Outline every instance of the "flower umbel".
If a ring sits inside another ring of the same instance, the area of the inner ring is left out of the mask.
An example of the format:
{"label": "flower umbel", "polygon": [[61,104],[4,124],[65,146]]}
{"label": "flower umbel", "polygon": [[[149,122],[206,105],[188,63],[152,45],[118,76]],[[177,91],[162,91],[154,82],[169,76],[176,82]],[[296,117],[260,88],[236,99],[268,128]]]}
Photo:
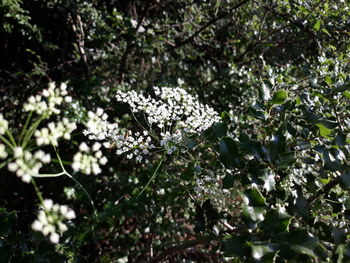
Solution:
{"label": "flower umbel", "polygon": [[14,147],[14,154],[15,160],[8,164],[8,169],[12,172],[16,173],[17,176],[20,177],[23,182],[29,183],[32,177],[38,175],[41,168],[45,163],[49,163],[51,159],[49,154],[47,154],[40,150],[35,152],[33,155],[31,152],[25,150],[21,147]]}
{"label": "flower umbel", "polygon": [[26,111],[30,111],[35,112],[40,115],[47,117],[53,114],[60,114],[60,109],[56,107],[63,102],[71,102],[72,98],[69,96],[67,96],[67,85],[64,83],[61,84],[60,88],[57,88],[55,82],[50,82],[48,88],[43,90],[41,95],[31,96],[28,98],[28,102],[24,104],[23,109]]}
{"label": "flower umbel", "polygon": [[37,145],[46,145],[51,144],[54,146],[58,146],[58,140],[63,137],[64,139],[68,140],[71,138],[71,134],[73,130],[75,130],[77,126],[75,122],[70,122],[67,118],[63,118],[62,121],[58,122],[57,124],[53,122],[49,122],[48,127],[45,127],[40,130],[36,130],[34,134],[36,138],[36,141]]}
{"label": "flower umbel", "polygon": [[61,234],[68,230],[67,225],[63,222],[66,220],[71,220],[76,217],[75,212],[67,206],[65,205],[54,204],[51,199],[44,199],[42,206],[42,210],[39,211],[37,218],[32,224],[32,229],[35,231],[41,232],[43,235],[48,236],[50,241],[55,244],[59,243],[60,234]]}
{"label": "flower umbel", "polygon": [[[186,138],[191,134],[199,135],[205,130],[209,128],[212,124],[220,120],[218,113],[210,107],[199,102],[197,98],[189,94],[182,88],[154,87],[154,92],[158,99],[153,98],[150,96],[145,96],[134,91],[130,91],[126,92],[118,91],[116,99],[121,102],[128,103],[133,114],[144,113],[145,119],[149,126],[150,132],[164,150],[171,155],[174,151],[186,149]],[[131,150],[134,151],[126,156],[130,158],[135,154],[137,157],[139,151],[136,143],[135,145],[118,147],[117,155]],[[128,138],[122,142],[118,141],[117,145],[124,145],[130,143]],[[150,140],[146,143],[152,145]],[[160,130],[160,134],[156,134],[158,130]]]}
{"label": "flower umbel", "polygon": [[84,142],[80,144],[79,148],[79,152],[74,155],[73,160],[72,167],[75,172],[80,171],[85,174],[89,174],[93,173],[95,175],[100,174],[101,170],[100,165],[105,165],[108,161],[106,157],[102,154],[101,148],[101,144],[97,142],[95,142],[91,148],[85,143]]}

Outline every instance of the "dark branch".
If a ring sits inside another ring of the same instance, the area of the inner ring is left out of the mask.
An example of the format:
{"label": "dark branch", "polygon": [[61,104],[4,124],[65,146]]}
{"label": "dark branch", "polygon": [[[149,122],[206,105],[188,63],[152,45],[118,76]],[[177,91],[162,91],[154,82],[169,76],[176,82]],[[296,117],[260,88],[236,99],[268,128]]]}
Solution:
{"label": "dark branch", "polygon": [[189,248],[194,247],[198,245],[206,245],[210,244],[210,241],[212,241],[212,238],[208,238],[204,237],[204,238],[197,239],[195,240],[191,240],[178,245],[173,246],[170,248],[164,251],[156,257],[151,260],[150,262],[153,263],[160,262],[166,258],[166,257],[179,251],[181,251]]}
{"label": "dark branch", "polygon": [[172,47],[167,50],[169,52],[174,50],[190,42],[203,31],[210,26],[215,23],[219,20],[223,19],[225,17],[230,14],[236,9],[237,9],[249,1],[251,0],[244,0],[233,7],[229,10],[225,12],[214,18],[208,22],[204,25],[197,31],[191,36],[178,44]]}
{"label": "dark branch", "polygon": [[334,179],[325,185],[325,187],[317,192],[314,196],[311,197],[307,200],[309,204],[311,204],[318,198],[323,195],[328,194],[331,189],[339,184],[339,182],[338,178],[336,178]]}

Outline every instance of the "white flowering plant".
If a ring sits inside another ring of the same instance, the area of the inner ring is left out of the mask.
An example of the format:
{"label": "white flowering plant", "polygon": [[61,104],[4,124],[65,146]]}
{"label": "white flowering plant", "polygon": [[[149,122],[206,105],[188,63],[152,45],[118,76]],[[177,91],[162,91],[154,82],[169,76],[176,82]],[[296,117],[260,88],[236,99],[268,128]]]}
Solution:
{"label": "white flowering plant", "polygon": [[[210,234],[205,241],[222,243],[222,253],[230,257],[244,258],[253,253],[252,257],[260,259],[260,254],[253,254],[262,247],[268,257],[278,254],[279,249],[286,251],[283,260],[293,257],[287,245],[298,250],[297,257],[305,257],[304,248],[311,252],[306,255],[315,260],[327,258],[326,236],[322,232],[340,231],[344,238],[349,233],[347,222],[348,198],[342,190],[349,188],[347,159],[349,155],[348,138],[348,112],[337,109],[337,105],[342,109],[347,107],[347,101],[336,102],[349,96],[346,92],[347,85],[330,91],[312,81],[306,91],[288,91],[281,89],[273,92],[252,107],[246,115],[236,116],[225,112],[220,115],[212,108],[201,103],[182,88],[154,88],[154,94],[146,95],[132,91],[118,91],[115,98],[122,105],[127,104],[134,119],[126,124],[116,118],[112,119],[102,107],[86,110],[86,116],[77,123],[71,121],[61,110],[61,105],[52,104],[50,111],[40,102],[40,111],[30,106],[30,114],[20,134],[13,134],[8,120],[0,114],[0,157],[3,161],[2,168],[6,168],[25,183],[32,183],[40,203],[31,224],[33,230],[40,233],[51,243],[57,245],[66,242],[63,237],[69,226],[74,226],[75,212],[66,205],[55,204],[51,199],[44,199],[43,194],[35,182],[40,178],[69,177],[84,191],[96,213],[83,230],[89,233],[86,228],[92,228],[92,238],[101,239],[109,235],[108,231],[95,232],[95,227],[102,229],[107,225],[114,231],[114,224],[128,224],[131,217],[127,219],[123,215],[116,219],[125,208],[129,214],[131,207],[137,207],[143,227],[151,222],[150,226],[140,228],[144,235],[151,235],[151,228],[155,229],[159,226],[171,225],[174,217],[168,211],[181,211],[185,219],[194,222],[189,231]],[[73,175],[78,173],[89,175],[104,186],[93,196],[103,203],[106,196],[117,196],[98,212],[89,193]],[[74,154],[66,154],[71,161],[62,160],[59,150],[64,151],[60,143],[64,140],[70,140]],[[65,192],[68,199],[81,199],[71,188]],[[76,140],[72,132],[79,129],[81,133]],[[300,238],[302,245],[293,239],[294,233]],[[311,218],[317,223],[311,225],[306,221]],[[115,189],[120,189],[125,188],[122,196]],[[234,249],[236,245],[242,252],[242,256]],[[274,246],[265,245],[274,239]],[[188,146],[191,139],[195,146]],[[54,173],[42,172],[55,169]],[[246,251],[248,239],[250,251]],[[53,162],[52,151],[57,159]],[[171,230],[179,228],[180,222]],[[130,235],[126,231],[123,237]],[[109,167],[103,168],[109,162]]]}
{"label": "white flowering plant", "polygon": [[[75,218],[75,212],[66,206],[62,206],[58,204],[53,204],[53,200],[43,198],[41,191],[37,185],[35,179],[38,178],[48,178],[57,177],[65,175],[75,181],[78,186],[80,186],[87,195],[95,211],[94,204],[90,196],[83,186],[68,172],[59,154],[59,141],[72,139],[72,132],[77,129],[77,122],[69,119],[66,112],[72,102],[72,97],[68,96],[67,85],[63,82],[58,88],[55,83],[51,82],[47,88],[37,95],[29,97],[27,101],[23,106],[23,111],[29,115],[18,135],[13,133],[8,121],[0,112],[0,158],[4,161],[0,164],[0,168],[7,167],[9,171],[15,174],[25,183],[32,183],[41,205],[41,209],[38,214],[38,219],[33,222],[32,226],[33,230],[42,232],[53,243],[57,244],[59,241],[59,235],[66,231],[67,227],[62,221],[66,219],[71,220]],[[85,142],[82,142],[77,152],[74,156],[71,164],[73,172],[81,172],[85,174],[92,174],[96,175],[102,173],[100,165],[106,165],[107,159],[100,150],[101,145],[97,142],[93,144],[91,150]],[[57,157],[56,161],[60,164],[56,168],[56,173],[47,173],[42,171],[53,169],[48,167],[53,165],[51,154],[53,152]]]}
{"label": "white flowering plant", "polygon": [[[116,101],[129,104],[132,114],[142,131],[133,131],[119,126],[115,120],[111,121],[105,111],[99,107],[94,111],[88,110],[85,118],[78,120],[84,127],[83,134],[89,141],[80,143],[70,163],[71,173],[62,160],[59,152],[60,146],[60,141],[73,139],[72,132],[78,129],[78,122],[70,120],[67,110],[73,101],[68,94],[67,86],[64,82],[57,88],[55,83],[50,83],[48,87],[37,95],[29,97],[27,102],[23,106],[24,112],[28,112],[28,116],[19,134],[13,134],[8,122],[1,113],[0,118],[0,157],[5,161],[0,165],[18,176],[22,182],[32,184],[41,204],[41,209],[32,225],[33,230],[41,232],[53,243],[58,244],[60,234],[68,230],[62,221],[66,219],[71,220],[76,216],[66,216],[67,206],[53,205],[53,200],[45,199],[36,183],[36,178],[51,178],[63,176],[67,176],[82,188],[90,201],[96,215],[95,205],[86,189],[73,177],[72,173],[78,173],[98,175],[102,173],[101,166],[107,165],[108,159],[103,153],[104,148],[108,150],[115,148],[116,156],[125,155],[127,159],[135,159],[139,164],[143,161],[145,156],[162,152],[161,157],[151,177],[138,194],[139,197],[155,177],[166,157],[175,153],[180,154],[189,153],[188,141],[195,136],[199,138],[203,132],[220,119],[217,112],[210,107],[199,102],[198,98],[191,95],[182,88],[154,87],[154,93],[157,99],[132,92],[117,92]],[[59,166],[53,165],[52,151],[56,155]],[[147,128],[141,124],[136,115],[143,116]],[[52,173],[43,172],[51,169],[56,166],[56,172]],[[73,210],[69,210],[69,214],[75,213]]]}

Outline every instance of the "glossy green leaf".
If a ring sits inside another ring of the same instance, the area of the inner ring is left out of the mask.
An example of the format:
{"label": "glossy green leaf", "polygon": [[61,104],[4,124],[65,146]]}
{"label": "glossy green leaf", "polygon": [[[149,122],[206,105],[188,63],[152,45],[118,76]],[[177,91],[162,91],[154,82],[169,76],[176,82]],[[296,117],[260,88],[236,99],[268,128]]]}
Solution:
{"label": "glossy green leaf", "polygon": [[242,193],[242,197],[245,203],[250,206],[264,206],[266,205],[266,201],[262,194],[261,193],[257,188],[250,188],[252,189],[247,189]]}
{"label": "glossy green leaf", "polygon": [[320,135],[325,138],[330,138],[331,133],[332,135],[333,130],[328,128],[324,125],[321,123],[317,123],[316,125],[319,129]]}
{"label": "glossy green leaf", "polygon": [[231,138],[229,137],[225,137],[220,140],[219,145],[220,158],[222,162],[227,168],[240,167],[241,165],[241,157],[237,146],[235,141]]}
{"label": "glossy green leaf", "polygon": [[220,123],[215,123],[213,126],[213,136],[216,138],[220,138],[226,136],[227,132],[228,129],[226,124],[219,122]]}
{"label": "glossy green leaf", "polygon": [[234,186],[235,180],[235,179],[234,175],[228,173],[228,175],[227,173],[223,180],[223,189],[228,189]]}
{"label": "glossy green leaf", "polygon": [[345,98],[350,99],[350,92],[349,91],[345,91],[342,93]]}
{"label": "glossy green leaf", "polygon": [[246,243],[246,238],[242,236],[235,236],[231,235],[233,236],[226,236],[224,239],[223,243],[225,256],[237,256],[242,258],[250,255],[250,248]]}
{"label": "glossy green leaf", "polygon": [[[251,246],[252,252],[252,258],[260,261],[269,254],[271,254],[273,257],[274,255],[274,251],[270,246],[266,245],[253,245]],[[267,260],[263,260],[262,262],[267,262]]]}
{"label": "glossy green leaf", "polygon": [[279,157],[286,149],[286,144],[285,137],[280,133],[278,133],[273,136],[272,140],[268,143],[267,148],[269,160],[271,162],[275,162]]}
{"label": "glossy green leaf", "polygon": [[267,112],[264,110],[262,110],[262,109],[255,106],[251,107],[250,108],[250,112],[251,116],[252,116],[258,119],[263,120],[267,120],[268,116]]}
{"label": "glossy green leaf", "polygon": [[326,258],[326,249],[319,243],[318,239],[314,237],[305,230],[295,230],[288,233],[284,233],[279,235],[272,238],[272,242],[280,244],[280,255],[286,259],[290,259],[295,257],[299,254],[306,255],[316,260],[320,260]]}
{"label": "glossy green leaf", "polygon": [[243,217],[248,218],[253,221],[259,221],[257,222],[263,221],[265,217],[265,213],[266,211],[264,207],[256,207],[245,205],[243,207]]}
{"label": "glossy green leaf", "polygon": [[350,190],[350,170],[347,170],[343,171],[339,177],[338,177],[340,185],[345,189]]}
{"label": "glossy green leaf", "polygon": [[273,95],[272,102],[271,100],[272,104],[283,104],[287,98],[288,96],[288,92],[284,90],[280,90],[276,92]]}
{"label": "glossy green leaf", "polygon": [[313,27],[316,31],[319,31],[320,30],[321,22],[320,20],[317,20]]}
{"label": "glossy green leaf", "polygon": [[279,209],[270,209],[266,214],[265,219],[261,224],[261,229],[265,231],[267,233],[271,235],[274,235],[283,232],[288,231],[289,225],[292,217],[283,209],[281,208]]}
{"label": "glossy green leaf", "polygon": [[296,162],[295,153],[293,152],[288,152],[281,154],[277,160],[278,161],[276,161],[280,169],[281,168],[287,168],[294,164]]}
{"label": "glossy green leaf", "polygon": [[326,76],[324,80],[328,85],[331,85],[332,83],[332,79],[328,76]]}
{"label": "glossy green leaf", "polygon": [[334,144],[336,144],[338,146],[345,146],[346,142],[346,134],[345,136],[342,132],[338,132],[337,136],[335,137]]}
{"label": "glossy green leaf", "polygon": [[[329,37],[333,37],[332,36],[326,28],[322,28],[321,31],[328,35]],[[333,47],[335,46],[331,46]],[[332,48],[332,49],[333,49],[334,48]]]}
{"label": "glossy green leaf", "polygon": [[344,166],[341,161],[337,158],[337,154],[335,150],[329,149],[324,146],[319,146],[314,149],[322,154],[322,158],[324,165],[324,169],[332,171],[339,171],[343,170]]}

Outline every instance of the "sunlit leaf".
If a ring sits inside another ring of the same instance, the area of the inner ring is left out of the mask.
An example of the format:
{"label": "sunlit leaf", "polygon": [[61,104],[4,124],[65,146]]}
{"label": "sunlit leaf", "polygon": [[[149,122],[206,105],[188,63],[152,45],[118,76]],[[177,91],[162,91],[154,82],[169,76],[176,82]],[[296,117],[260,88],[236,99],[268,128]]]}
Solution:
{"label": "sunlit leaf", "polygon": [[287,98],[288,96],[288,92],[284,90],[280,90],[276,92],[273,95],[272,102],[271,100],[272,104],[283,104]]}

